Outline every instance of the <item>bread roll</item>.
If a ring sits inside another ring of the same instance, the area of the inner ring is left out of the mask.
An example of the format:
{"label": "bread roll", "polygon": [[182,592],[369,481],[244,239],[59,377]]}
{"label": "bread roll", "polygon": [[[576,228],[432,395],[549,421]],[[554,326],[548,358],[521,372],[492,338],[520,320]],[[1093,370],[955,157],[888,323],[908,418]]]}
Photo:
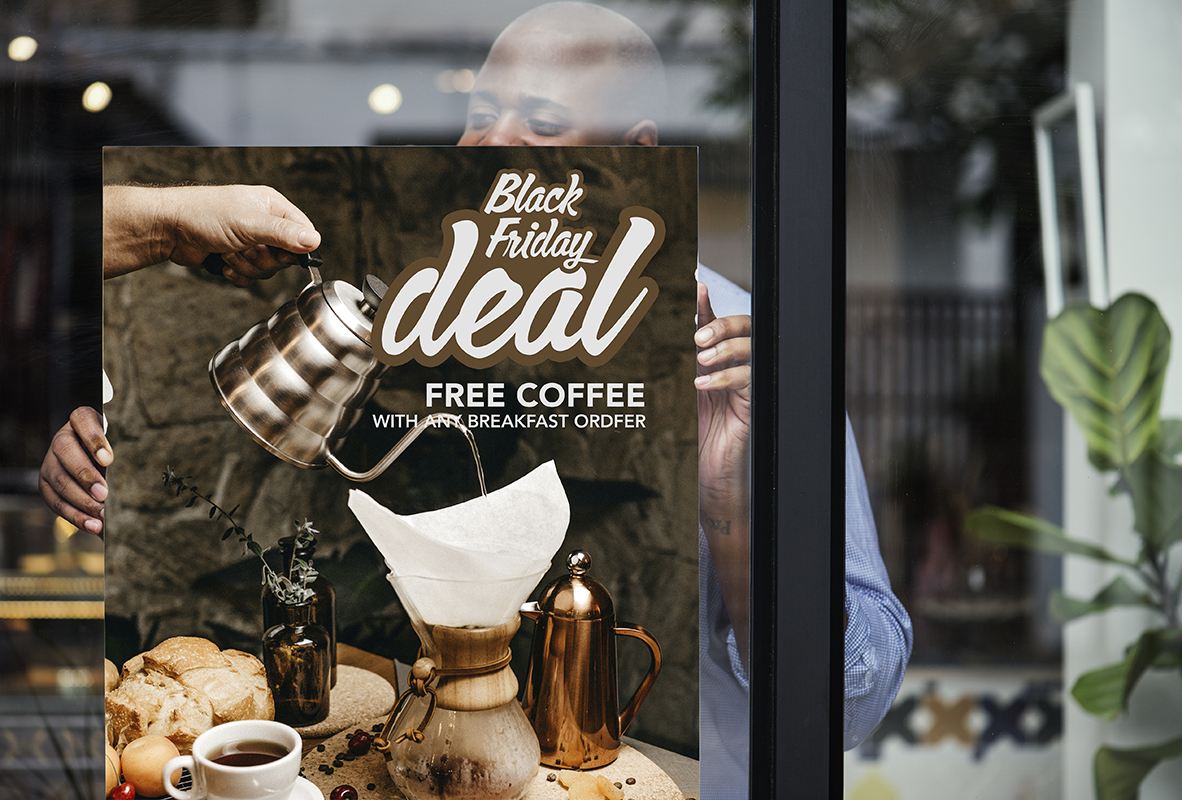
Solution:
{"label": "bread roll", "polygon": [[209,640],[193,637],[175,637],[128,661],[124,666],[119,685],[107,693],[106,710],[112,740],[120,753],[128,743],[148,734],[164,735],[183,753],[188,754],[196,737],[216,724],[245,719],[274,719],[274,706],[262,664],[252,655],[236,650],[221,651]]}
{"label": "bread roll", "polygon": [[186,686],[204,693],[211,700],[215,724],[242,719],[272,719],[274,714],[274,708],[263,665],[252,655],[236,650],[226,650],[219,654],[227,662],[227,667],[200,667],[191,669],[180,675],[180,682]]}

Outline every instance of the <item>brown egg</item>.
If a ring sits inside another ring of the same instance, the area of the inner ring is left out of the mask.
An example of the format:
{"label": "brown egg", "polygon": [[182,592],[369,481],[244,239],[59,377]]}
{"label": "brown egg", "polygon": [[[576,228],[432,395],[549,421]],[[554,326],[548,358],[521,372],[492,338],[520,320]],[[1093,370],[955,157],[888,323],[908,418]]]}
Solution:
{"label": "brown egg", "polygon": [[157,735],[148,735],[132,742],[123,750],[121,763],[124,780],[136,786],[137,796],[149,798],[164,796],[166,792],[163,781],[163,770],[166,763],[180,754],[174,743],[165,737]]}
{"label": "brown egg", "polygon": [[111,792],[120,782],[120,757],[113,747],[109,743],[106,745],[105,766],[105,796],[109,796]]}

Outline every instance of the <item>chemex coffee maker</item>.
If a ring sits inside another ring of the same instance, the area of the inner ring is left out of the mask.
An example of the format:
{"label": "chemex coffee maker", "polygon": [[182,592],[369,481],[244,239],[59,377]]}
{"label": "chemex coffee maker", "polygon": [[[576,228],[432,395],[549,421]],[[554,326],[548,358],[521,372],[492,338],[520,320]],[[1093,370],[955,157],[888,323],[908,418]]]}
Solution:
{"label": "chemex coffee maker", "polygon": [[209,362],[210,379],[224,408],[256,442],[281,460],[304,469],[331,467],[351,481],[368,482],[382,474],[425,429],[442,425],[458,426],[455,415],[437,414],[422,418],[370,469],[357,471],[342,463],[334,452],[362,417],[365,405],[377,390],[386,365],[378,361],[370,344],[374,317],[388,287],[376,275],[367,275],[360,289],[343,280],[323,281],[320,271],[321,260],[312,254],[297,256],[312,278],[297,296],[218,351]]}
{"label": "chemex coffee maker", "polygon": [[[420,656],[412,667],[408,689],[403,692],[374,746],[386,756],[388,770],[397,788],[409,800],[514,800],[524,794],[541,764],[557,768],[585,770],[606,766],[616,760],[624,733],[656,680],[661,667],[661,650],[655,639],[641,627],[615,624],[613,601],[605,587],[590,576],[591,556],[579,550],[567,557],[567,572],[543,590],[540,601],[523,604],[519,612],[536,623],[523,707],[517,702],[518,682],[512,670],[509,644],[521,621],[517,614],[499,622],[469,610],[471,625],[438,608],[421,609],[415,598],[457,597],[456,593],[499,594],[502,587],[406,576],[389,576],[421,642]],[[648,646],[653,661],[624,711],[619,710],[615,637],[636,637]],[[503,582],[508,591],[521,584],[522,578]],[[431,619],[447,619],[449,624],[432,624]]]}

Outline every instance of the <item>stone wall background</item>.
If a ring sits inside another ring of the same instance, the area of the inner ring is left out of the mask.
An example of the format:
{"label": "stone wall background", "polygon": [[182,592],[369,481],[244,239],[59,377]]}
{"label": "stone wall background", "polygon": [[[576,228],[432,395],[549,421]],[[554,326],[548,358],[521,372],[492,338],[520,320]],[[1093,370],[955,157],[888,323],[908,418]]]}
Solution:
{"label": "stone wall background", "polygon": [[[686,148],[488,149],[424,148],[111,148],[104,153],[104,183],[262,183],[276,187],[311,217],[322,234],[323,277],[359,283],[367,271],[389,280],[410,261],[439,252],[441,218],[450,210],[477,207],[498,169],[532,167],[560,181],[572,166],[583,170],[589,191],[582,202],[584,220],[597,228],[596,253],[606,244],[621,209],[634,203],[652,208],[666,220],[667,241],[646,271],[662,287],[658,301],[618,357],[595,371],[574,363],[522,367],[508,362],[481,372],[450,362],[433,369],[410,365],[389,370],[374,403],[386,411],[422,413],[425,380],[507,381],[645,380],[647,431],[476,431],[490,489],[511,481],[553,457],[572,501],[572,524],[548,581],[562,569],[567,551],[582,547],[594,556],[594,573],[613,593],[619,618],[645,625],[663,644],[665,668],[630,734],[692,754],[697,752],[698,642],[696,408],[692,384],[696,197],[695,152]],[[260,623],[257,568],[235,544],[219,542],[222,527],[163,490],[159,474],[170,464],[229,506],[241,503],[240,521],[264,544],[288,533],[293,518],[308,516],[323,530],[316,563],[337,588],[340,641],[412,661],[416,643],[388,582],[382,561],[346,507],[347,481],[331,470],[305,471],[281,462],[256,445],[221,408],[206,374],[211,354],[298,293],[308,276],[295,268],[245,291],[202,272],[168,264],[107,281],[104,294],[104,364],[116,394],[106,409],[116,453],[106,520],[108,652],[117,663],[171,635],[196,634],[257,652]],[[366,491],[392,508],[408,514],[461,501],[477,491],[464,438],[442,430],[425,435]],[[367,418],[352,434],[345,463],[371,465],[397,434],[373,429]],[[620,646],[622,703],[648,666],[642,645],[625,641]],[[532,625],[526,623],[514,646],[518,675],[523,677]]]}

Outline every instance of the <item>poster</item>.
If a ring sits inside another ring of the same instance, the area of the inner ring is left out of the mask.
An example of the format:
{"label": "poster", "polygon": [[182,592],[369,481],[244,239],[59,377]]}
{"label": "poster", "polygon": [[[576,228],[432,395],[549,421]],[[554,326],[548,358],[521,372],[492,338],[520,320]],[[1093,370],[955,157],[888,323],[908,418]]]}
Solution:
{"label": "poster", "polygon": [[[569,573],[571,553],[610,597],[617,624],[636,623],[660,643],[661,671],[626,733],[638,741],[697,756],[698,530],[695,374],[696,150],[676,147],[514,148],[396,147],[390,148],[109,148],[104,151],[104,190],[196,191],[211,186],[269,187],[308,218],[320,236],[314,251],[267,280],[235,280],[234,257],[139,270],[104,283],[104,369],[113,391],[104,409],[118,457],[110,469],[107,515],[107,629],[109,738],[120,752],[145,735],[164,735],[185,757],[198,735],[227,721],[277,714],[305,731],[301,749],[335,732],[332,699],[351,691],[349,728],[379,737],[381,722],[419,654],[432,651],[388,574],[405,564],[405,578],[416,578],[425,558],[411,547],[380,552],[357,511],[357,491],[400,520],[439,509],[464,508],[433,533],[461,551],[454,586],[423,593],[429,616],[452,601],[466,609],[492,606],[492,583],[464,584],[535,530],[563,522],[554,496],[515,517],[552,472],[569,515],[550,553],[516,553],[525,562],[545,561],[525,600]],[[327,722],[306,701],[317,674],[295,687],[275,682],[280,657],[295,658],[292,643],[265,634],[302,621],[263,615],[263,606],[320,584],[336,589],[329,636],[336,659]],[[396,797],[378,753],[318,752],[313,746],[302,768],[325,795],[359,764],[378,765],[368,796]],[[652,667],[643,640],[614,636],[621,708]],[[524,619],[503,665],[526,696],[535,623]],[[465,773],[420,775],[425,796],[452,796],[480,764]],[[402,665],[393,686],[370,693],[357,687],[393,660]],[[523,489],[494,512],[482,512],[478,466],[491,499],[506,487]],[[443,618],[448,628],[492,627],[465,613]],[[382,458],[420,422],[425,430],[394,458]],[[472,537],[484,524],[496,545],[485,555]],[[603,698],[584,688],[578,703],[603,705]],[[276,550],[280,537],[297,537],[286,558]],[[387,732],[413,730],[413,719]]]}

